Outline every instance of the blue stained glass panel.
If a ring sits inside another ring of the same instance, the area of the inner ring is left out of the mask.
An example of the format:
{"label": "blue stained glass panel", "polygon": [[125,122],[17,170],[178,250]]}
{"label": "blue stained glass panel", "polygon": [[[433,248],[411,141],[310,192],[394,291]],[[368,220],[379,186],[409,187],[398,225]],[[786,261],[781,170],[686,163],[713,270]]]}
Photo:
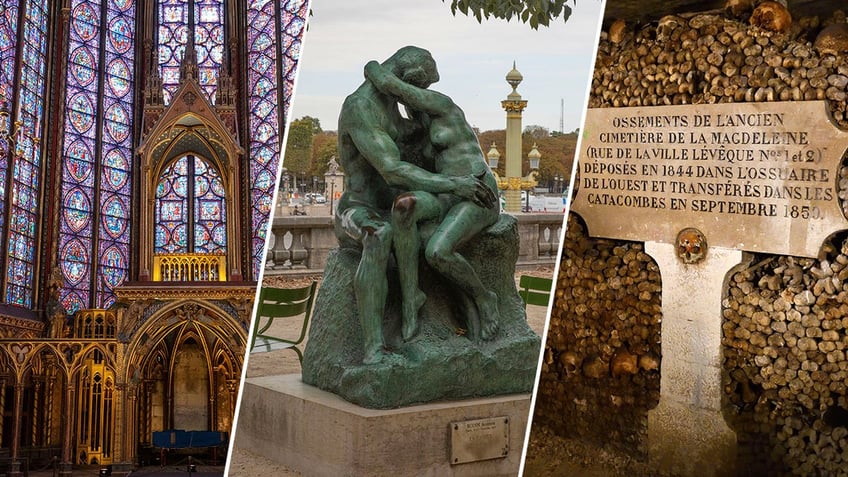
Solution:
{"label": "blue stained glass panel", "polygon": [[108,133],[102,138],[101,197],[103,204],[99,229],[99,253],[98,272],[101,279],[96,285],[97,291],[95,302],[98,307],[105,307],[114,302],[113,288],[125,280],[129,272],[130,212],[131,191],[130,162],[127,158],[132,155],[132,119],[129,112],[133,110],[132,75],[130,66],[135,61],[133,46],[135,38],[135,4],[125,0],[109,2],[105,18],[110,40],[105,46],[104,60],[108,66],[105,77],[108,87],[103,92],[103,104],[108,116],[104,125]]}
{"label": "blue stained glass panel", "polygon": [[[283,35],[277,30],[275,18],[278,12],[275,2],[268,0],[252,1],[248,7],[247,49],[248,53],[247,90],[250,115],[248,123],[249,132],[250,182],[252,239],[253,275],[258,276],[259,267],[262,262],[268,212],[262,204],[269,201],[274,187],[265,187],[264,181],[258,179],[267,175],[276,176],[277,172],[279,151],[279,133],[275,108],[259,108],[262,103],[280,104],[279,98],[280,90],[274,86],[277,79],[276,70],[281,59],[275,39]],[[260,152],[269,149],[271,154],[260,155]]]}
{"label": "blue stained glass panel", "polygon": [[185,220],[185,205],[183,201],[175,201],[163,200],[160,209],[160,219],[167,221],[181,221]]}
{"label": "blue stained glass panel", "polygon": [[[135,0],[70,0],[73,26],[69,35],[69,52],[86,52],[69,55],[69,70],[66,79],[66,112],[62,172],[63,221],[60,227],[60,250],[75,253],[60,255],[60,266],[67,281],[77,280],[74,285],[61,290],[61,300],[70,314],[81,307],[102,307],[114,302],[113,288],[127,278],[129,261],[131,169],[127,157],[132,154],[132,126],[133,82],[131,66],[134,62],[135,26]],[[102,132],[96,129],[97,118],[102,118]],[[94,207],[95,192],[99,194],[99,203]],[[102,81],[107,86],[101,90],[97,88]],[[77,253],[80,249],[88,251],[84,256]]]}
{"label": "blue stained glass panel", "polygon": [[90,3],[82,3],[73,9],[72,22],[72,27],[81,40],[85,41],[93,39],[97,33],[98,14],[95,10],[95,6]]}
{"label": "blue stained glass panel", "polygon": [[217,170],[202,159],[194,156],[183,156],[162,171],[156,190],[155,216],[155,241],[156,253],[192,252],[197,253],[226,253],[226,199],[221,177]]}
{"label": "blue stained glass panel", "polygon": [[75,285],[79,283],[85,275],[88,268],[87,264],[89,257],[85,246],[78,240],[71,240],[62,250],[62,255],[63,259],[62,266],[65,276],[71,283]]}
{"label": "blue stained glass panel", "polygon": [[[17,112],[11,120],[21,122],[22,127],[16,144],[17,150],[11,165],[12,191],[7,208],[9,212],[5,298],[7,303],[28,307],[32,305],[34,286],[35,237],[40,206],[38,195],[41,185],[41,145],[35,138],[40,138],[40,125],[43,119],[47,39],[48,1],[24,0],[16,4],[23,8],[20,57],[13,61],[14,52],[2,52],[6,64],[1,67],[0,89],[4,101],[8,101],[14,70],[20,71],[20,81],[17,92]],[[8,16],[0,25],[0,29],[12,23]],[[17,32],[16,27],[8,30]]]}
{"label": "blue stained glass panel", "polygon": [[[218,73],[222,60],[224,33],[223,0],[195,0],[195,48],[200,72],[199,83],[209,97],[210,101],[214,102]],[[161,0],[159,4],[159,30],[158,41],[160,73],[163,81],[164,95],[167,104],[176,90],[179,80],[179,66],[182,61],[188,34],[188,0]]]}
{"label": "blue stained glass panel", "polygon": [[109,66],[108,83],[113,93],[117,97],[124,97],[129,91],[131,80],[131,75],[130,70],[126,62],[121,59],[115,59]]}
{"label": "blue stained glass panel", "polygon": [[127,205],[117,196],[113,195],[104,202],[101,213],[104,228],[109,235],[115,239],[120,238],[122,234],[126,231],[128,224],[126,215]]}
{"label": "blue stained glass panel", "polygon": [[128,19],[121,17],[116,17],[110,24],[108,29],[109,33],[108,37],[116,53],[126,53],[130,48],[132,46],[133,28]]}
{"label": "blue stained glass panel", "polygon": [[83,94],[78,94],[70,99],[70,120],[77,132],[85,132],[89,130],[94,123],[94,107],[89,97]]}
{"label": "blue stained glass panel", "polygon": [[87,86],[94,80],[95,76],[94,66],[95,61],[90,51],[84,47],[78,47],[71,55],[70,63],[69,67],[76,80],[81,84],[79,85]]}

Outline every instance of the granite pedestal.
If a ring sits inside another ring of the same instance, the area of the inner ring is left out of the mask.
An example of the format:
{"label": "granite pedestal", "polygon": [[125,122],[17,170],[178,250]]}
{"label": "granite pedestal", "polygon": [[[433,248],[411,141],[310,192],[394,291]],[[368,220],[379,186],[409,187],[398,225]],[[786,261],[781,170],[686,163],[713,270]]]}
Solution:
{"label": "granite pedestal", "polygon": [[[235,438],[238,446],[282,464],[307,476],[397,476],[404,475],[427,476],[516,476],[518,471],[529,411],[530,395],[524,394],[432,403],[390,410],[367,409],[348,402],[333,394],[303,383],[300,375],[290,374],[246,379]],[[490,418],[505,418],[509,421],[508,448],[504,457],[482,460],[455,465],[451,463],[451,423]]]}

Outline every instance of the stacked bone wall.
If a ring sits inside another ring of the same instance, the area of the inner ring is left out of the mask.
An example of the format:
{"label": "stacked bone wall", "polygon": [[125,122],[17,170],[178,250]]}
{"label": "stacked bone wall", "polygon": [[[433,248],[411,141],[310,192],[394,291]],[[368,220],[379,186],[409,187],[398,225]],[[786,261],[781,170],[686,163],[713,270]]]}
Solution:
{"label": "stacked bone wall", "polygon": [[659,398],[660,275],[656,263],[644,252],[642,244],[589,238],[584,225],[578,216],[571,214],[568,220],[539,385],[535,418],[559,434],[615,449],[638,458],[645,458],[645,437],[647,430],[647,411],[657,405]]}
{"label": "stacked bone wall", "polygon": [[[750,267],[731,276],[723,301],[723,334],[725,417],[737,433],[741,468],[754,475],[836,475],[848,468],[848,336],[848,246],[843,233],[824,243],[818,259],[764,255],[756,255]],[[847,129],[848,37],[845,15],[839,10],[825,17],[797,16],[784,34],[749,25],[747,12],[735,17],[732,13],[670,16],[646,25],[616,25],[602,33],[593,77],[590,108],[712,103],[827,100],[837,125]],[[646,411],[658,401],[659,374],[639,368],[635,374],[587,376],[585,361],[597,358],[607,366],[620,348],[628,349],[627,354],[660,356],[660,278],[655,266],[639,244],[586,238],[584,226],[572,216],[564,245],[535,418],[560,434],[623,449],[635,455],[644,455]],[[638,280],[621,284],[625,254],[637,257]],[[848,171],[844,158],[839,188],[844,210],[848,210]],[[637,343],[623,340],[621,336],[642,336]],[[818,36],[826,28],[831,36]]]}

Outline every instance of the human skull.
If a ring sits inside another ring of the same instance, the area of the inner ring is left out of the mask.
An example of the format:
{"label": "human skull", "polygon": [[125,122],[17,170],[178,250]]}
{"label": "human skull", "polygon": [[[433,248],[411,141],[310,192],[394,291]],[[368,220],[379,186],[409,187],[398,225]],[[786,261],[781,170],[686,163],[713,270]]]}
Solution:
{"label": "human skull", "polygon": [[787,33],[791,27],[792,21],[790,13],[786,7],[775,1],[764,1],[755,8],[749,20],[750,24],[770,31],[782,33]]}

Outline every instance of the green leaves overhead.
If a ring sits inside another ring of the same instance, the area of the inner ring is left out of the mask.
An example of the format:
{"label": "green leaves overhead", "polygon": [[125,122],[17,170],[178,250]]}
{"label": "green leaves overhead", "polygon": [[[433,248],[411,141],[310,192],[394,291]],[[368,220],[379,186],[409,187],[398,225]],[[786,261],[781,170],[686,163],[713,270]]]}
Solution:
{"label": "green leaves overhead", "polygon": [[[455,16],[457,11],[467,16],[471,15],[480,22],[491,17],[502,19],[509,21],[513,18],[519,19],[521,22],[529,24],[531,28],[536,29],[541,25],[548,26],[551,20],[561,17],[565,23],[573,12],[567,0],[451,0],[451,11]],[[571,1],[576,7],[576,0]]]}

